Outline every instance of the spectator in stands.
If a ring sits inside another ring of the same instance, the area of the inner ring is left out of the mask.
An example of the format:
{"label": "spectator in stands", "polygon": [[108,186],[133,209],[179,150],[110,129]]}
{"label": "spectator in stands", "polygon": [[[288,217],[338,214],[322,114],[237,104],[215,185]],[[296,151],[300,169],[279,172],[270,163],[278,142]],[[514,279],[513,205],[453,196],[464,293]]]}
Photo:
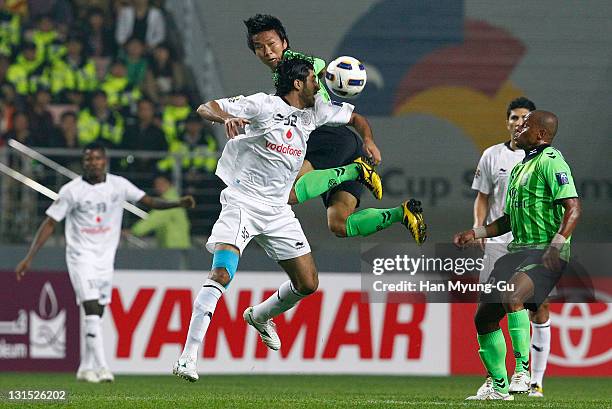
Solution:
{"label": "spectator in stands", "polygon": [[139,88],[129,82],[127,75],[127,69],[124,63],[119,60],[115,60],[111,65],[109,71],[101,85],[101,89],[107,94],[110,107],[121,111],[123,115],[127,116],[135,113],[137,101],[141,99],[142,94]]}
{"label": "spectator in stands", "polygon": [[[54,135],[52,147],[66,148],[67,149],[79,150],[81,146],[79,143],[79,136],[77,124],[77,116],[75,112],[71,111],[66,111],[61,115],[59,125]],[[66,156],[57,158],[57,161],[64,166],[78,173],[82,170],[81,161],[81,155],[76,156]]]}
{"label": "spectator in stands", "polygon": [[42,16],[49,16],[56,25],[59,26],[70,27],[73,21],[74,16],[72,4],[67,0],[28,0],[30,15],[30,19],[35,21]]}
{"label": "spectator in stands", "polygon": [[105,15],[102,9],[98,8],[90,8],[87,18],[87,24],[84,28],[86,49],[88,55],[92,57],[106,57],[110,58],[114,56],[116,52],[116,44],[114,39],[112,30],[109,29],[105,21]]}
{"label": "spectator in stands", "polygon": [[63,103],[70,102],[67,96],[67,92],[71,90],[77,90],[81,92],[91,92],[97,87],[96,67],[94,61],[90,58],[86,57],[82,41],[80,37],[73,35],[68,38],[66,45],[66,56],[55,61],[52,67],[50,79],[50,85],[55,101]]}
{"label": "spectator in stands", "polygon": [[128,150],[139,150],[162,151],[166,151],[168,147],[163,131],[154,123],[155,115],[155,106],[152,100],[145,98],[138,101],[137,119],[137,123],[126,128],[122,148]]}
{"label": "spectator in stands", "polygon": [[144,56],[145,50],[144,45],[141,40],[136,37],[133,37],[128,40],[122,52],[122,59],[126,65],[127,71],[128,82],[136,87],[141,88],[144,81],[147,70],[147,60]]}
{"label": "spectator in stands", "polygon": [[150,50],[165,40],[166,30],[164,17],[161,11],[157,8],[149,6],[149,0],[133,0],[133,6],[122,7],[118,14],[115,38],[118,45],[123,46],[127,40],[133,37],[139,38],[146,46]]}
{"label": "spectator in stands", "polygon": [[7,80],[14,85],[18,94],[25,96],[34,93],[39,86],[48,86],[48,79],[45,71],[44,54],[38,53],[36,45],[32,42],[23,42],[22,53],[18,55],[16,61],[10,65],[7,74]]}
{"label": "spectator in stands", "polygon": [[51,101],[51,95],[48,89],[40,87],[37,90],[33,96],[31,106],[28,112],[29,127],[31,132],[31,137],[30,144],[34,146],[45,147],[51,146],[52,133],[54,132],[54,127],[53,118],[49,110],[49,105]]}
{"label": "spectator in stands", "polygon": [[[71,111],[66,111],[61,114],[58,128],[57,137],[53,141],[53,147],[59,147],[71,149],[79,149],[81,145],[79,143],[79,133],[77,123],[77,116],[75,112]],[[80,162],[81,158],[77,156],[76,161]]]}
{"label": "spectator in stands", "polygon": [[[154,210],[150,212],[147,219],[141,220],[134,224],[131,229],[131,233],[139,238],[152,232],[156,235],[157,243],[160,248],[181,249],[187,249],[191,248],[190,230],[190,223],[185,208],[176,208],[165,210]],[[155,178],[154,183],[154,188],[156,192],[162,199],[175,201],[179,199],[178,193],[166,176],[160,175]]]}
{"label": "spectator in stands", "polygon": [[28,117],[26,113],[22,111],[18,111],[13,114],[12,122],[13,124],[13,128],[1,137],[6,141],[14,139],[26,145],[30,145],[31,139],[31,133],[29,127]]}
{"label": "spectator in stands", "polygon": [[157,103],[167,104],[166,97],[173,92],[182,89],[185,85],[185,68],[175,57],[167,44],[163,43],[154,48],[149,64],[145,80],[144,89],[145,93]]}
{"label": "spectator in stands", "polygon": [[21,42],[21,15],[9,11],[4,1],[0,1],[0,54],[6,56],[10,56],[14,55]]}
{"label": "spectator in stands", "polygon": [[4,112],[7,121],[7,128],[8,130],[12,129],[12,120],[13,114],[17,111],[25,111],[26,107],[24,99],[17,94],[15,87],[12,83],[9,82],[1,84],[0,89],[0,93],[3,106]]}
{"label": "spectator in stands", "polygon": [[182,167],[186,178],[196,182],[200,173],[205,172],[214,173],[217,163],[217,143],[215,137],[209,129],[205,127],[204,123],[197,113],[191,112],[186,119],[184,127],[184,131],[180,138],[172,143],[170,147],[170,151],[173,155],[161,162],[158,167],[164,171],[170,171],[172,164],[170,161],[174,161],[174,155],[179,154],[183,155],[182,162]]}
{"label": "spectator in stands", "polygon": [[192,111],[186,91],[176,90],[170,95],[169,103],[164,108],[162,114],[162,128],[164,131],[168,144],[171,145],[184,130],[184,123],[187,117]]}
{"label": "spectator in stands", "polygon": [[47,63],[51,64],[65,53],[65,48],[63,45],[65,38],[56,27],[55,23],[49,15],[40,15],[38,19],[36,26],[33,30],[27,30],[24,37],[36,45],[36,53]]}
{"label": "spectator in stands", "polygon": [[96,141],[100,142],[110,148],[118,147],[122,141],[124,129],[124,120],[121,114],[115,110],[109,109],[108,99],[105,92],[99,90],[92,93],[89,107],[80,111],[78,117],[77,123],[79,135],[79,144],[84,145]]}

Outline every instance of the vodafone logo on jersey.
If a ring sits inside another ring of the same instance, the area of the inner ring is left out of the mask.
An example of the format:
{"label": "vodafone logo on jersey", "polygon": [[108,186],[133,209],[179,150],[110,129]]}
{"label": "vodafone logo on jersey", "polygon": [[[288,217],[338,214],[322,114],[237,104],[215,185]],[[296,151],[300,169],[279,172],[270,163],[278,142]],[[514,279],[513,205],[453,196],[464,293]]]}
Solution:
{"label": "vodafone logo on jersey", "polygon": [[[448,306],[443,304],[429,305],[399,299],[389,303],[369,303],[366,294],[361,291],[359,274],[323,274],[319,291],[303,300],[294,309],[274,319],[283,344],[280,351],[270,351],[261,341],[256,331],[245,323],[242,316],[244,310],[274,294],[275,288],[288,279],[281,273],[242,273],[218,304],[199,355],[200,371],[208,373],[281,373],[290,372],[313,373],[342,373],[447,374],[449,369],[448,340]],[[167,373],[180,353],[187,334],[193,301],[201,286],[202,274],[172,272],[172,284],[168,283],[166,274],[118,272],[110,308],[111,318],[105,321],[105,346],[111,358],[109,365],[117,373]],[[147,274],[147,284],[143,286],[142,275]]]}
{"label": "vodafone logo on jersey", "polygon": [[296,149],[288,145],[282,144],[276,144],[268,141],[267,140],[265,145],[267,149],[283,154],[296,157],[300,157],[302,155],[303,151],[300,149]]}

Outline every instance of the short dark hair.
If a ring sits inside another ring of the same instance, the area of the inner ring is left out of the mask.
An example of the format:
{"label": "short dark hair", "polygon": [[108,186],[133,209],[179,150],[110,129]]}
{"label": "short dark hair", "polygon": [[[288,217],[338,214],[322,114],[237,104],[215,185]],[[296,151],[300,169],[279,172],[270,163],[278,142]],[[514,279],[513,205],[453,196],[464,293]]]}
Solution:
{"label": "short dark hair", "polygon": [[536,105],[532,101],[527,98],[523,96],[521,96],[511,101],[508,106],[507,111],[506,118],[508,118],[510,114],[511,111],[518,108],[523,108],[532,111],[536,110]]}
{"label": "short dark hair", "polygon": [[83,147],[82,153],[84,154],[87,150],[95,151],[99,151],[104,155],[106,156],[106,150],[105,146],[101,143],[96,141],[89,143]]}
{"label": "short dark hair", "polygon": [[69,117],[73,117],[76,121],[77,117],[77,116],[76,112],[72,111],[66,111],[62,113],[60,117],[60,121],[62,121],[66,118]]}
{"label": "short dark hair", "polygon": [[272,15],[257,14],[244,21],[244,23],[247,29],[247,44],[250,50],[254,52],[255,51],[252,37],[257,34],[266,31],[274,30],[282,41],[287,41],[287,47],[289,47],[289,40],[287,37],[285,29],[280,20]]}
{"label": "short dark hair", "polygon": [[310,70],[314,70],[313,59],[308,57],[296,56],[292,58],[283,58],[276,68],[273,77],[277,95],[281,96],[285,96],[294,89],[294,81],[297,80],[306,81]]}

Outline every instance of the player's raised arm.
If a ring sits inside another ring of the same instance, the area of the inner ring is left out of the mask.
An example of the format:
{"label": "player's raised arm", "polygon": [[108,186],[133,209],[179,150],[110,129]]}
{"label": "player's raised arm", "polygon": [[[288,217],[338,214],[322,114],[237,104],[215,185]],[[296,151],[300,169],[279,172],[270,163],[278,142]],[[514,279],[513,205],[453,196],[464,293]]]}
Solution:
{"label": "player's raised arm", "polygon": [[250,124],[249,120],[244,118],[236,117],[223,110],[217,101],[213,100],[200,105],[197,109],[197,113],[203,118],[212,122],[223,123],[225,126],[226,136],[230,139],[242,133],[242,129],[248,124]]}
{"label": "player's raised arm", "polygon": [[17,266],[15,270],[17,280],[19,281],[25,274],[25,273],[30,267],[32,260],[39,250],[46,242],[53,232],[57,223],[52,217],[47,217],[41,224],[34,238],[30,248],[27,254],[21,262]]}
{"label": "player's raised arm", "polygon": [[378,165],[381,161],[381,155],[380,151],[374,142],[373,134],[369,123],[365,117],[357,113],[353,112],[350,119],[348,125],[352,126],[359,134],[363,140],[363,148],[366,154],[373,160],[374,164]]}
{"label": "player's raised arm", "polygon": [[149,208],[154,209],[161,210],[175,208],[179,207],[186,208],[195,208],[195,201],[193,196],[189,195],[181,197],[178,201],[167,201],[158,197],[154,197],[145,195],[137,202]]}

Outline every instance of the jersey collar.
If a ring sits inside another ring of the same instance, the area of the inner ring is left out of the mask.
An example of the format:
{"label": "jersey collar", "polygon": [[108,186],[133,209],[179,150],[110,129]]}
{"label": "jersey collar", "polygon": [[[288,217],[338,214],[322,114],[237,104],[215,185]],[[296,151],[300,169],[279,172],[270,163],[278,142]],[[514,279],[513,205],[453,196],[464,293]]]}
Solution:
{"label": "jersey collar", "polygon": [[526,155],[522,162],[524,164],[540,154],[543,150],[550,146],[550,144],[542,144],[528,151],[525,151]]}

